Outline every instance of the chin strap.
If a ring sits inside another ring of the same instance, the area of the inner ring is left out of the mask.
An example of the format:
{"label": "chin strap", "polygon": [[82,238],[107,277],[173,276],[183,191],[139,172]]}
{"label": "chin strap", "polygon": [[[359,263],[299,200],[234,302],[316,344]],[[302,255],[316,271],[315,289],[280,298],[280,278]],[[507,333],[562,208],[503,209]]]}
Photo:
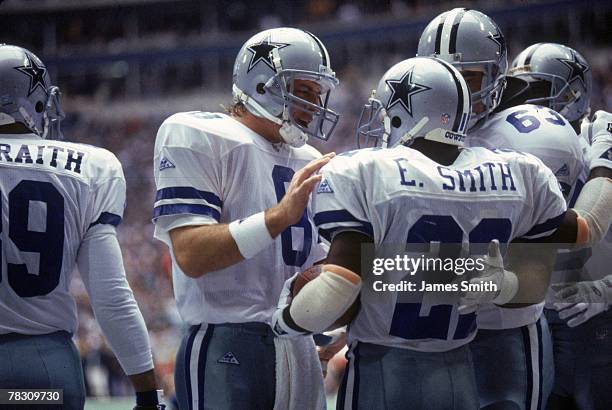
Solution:
{"label": "chin strap", "polygon": [[245,106],[252,114],[270,121],[281,126],[279,133],[284,142],[294,147],[301,147],[308,141],[308,135],[290,122],[288,110],[284,107],[283,114],[283,119],[279,118],[272,115],[254,99],[245,93],[234,84],[232,88],[234,96],[238,101],[242,102]]}

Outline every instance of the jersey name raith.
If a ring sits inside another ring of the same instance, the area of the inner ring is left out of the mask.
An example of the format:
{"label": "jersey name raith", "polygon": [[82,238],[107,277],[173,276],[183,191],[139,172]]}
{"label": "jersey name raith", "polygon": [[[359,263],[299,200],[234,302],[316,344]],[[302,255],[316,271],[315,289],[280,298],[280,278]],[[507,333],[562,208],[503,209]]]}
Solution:
{"label": "jersey name raith", "polygon": [[[62,168],[80,174],[82,162],[86,153],[73,149],[52,145],[8,144],[4,143],[0,145],[0,162],[9,162],[37,165],[46,165],[56,168]],[[58,156],[61,156],[59,165],[58,163]]]}

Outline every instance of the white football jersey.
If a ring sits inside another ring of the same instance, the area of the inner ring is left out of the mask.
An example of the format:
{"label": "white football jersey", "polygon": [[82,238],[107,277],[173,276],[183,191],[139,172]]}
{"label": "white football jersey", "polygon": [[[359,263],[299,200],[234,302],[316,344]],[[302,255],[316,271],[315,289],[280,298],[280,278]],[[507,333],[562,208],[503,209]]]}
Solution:
{"label": "white football jersey", "polygon": [[[491,148],[506,148],[535,155],[549,168],[553,171],[561,187],[567,202],[572,206],[586,180],[588,165],[580,139],[568,121],[555,111],[545,107],[526,104],[506,109],[489,117],[480,127],[470,131],[465,143],[470,146],[481,146]],[[519,327],[536,322],[542,314],[544,303],[517,309],[507,309],[491,304],[480,307],[478,314],[478,327],[484,329],[503,329]],[[584,251],[560,251],[552,277],[554,282],[554,277],[571,266],[567,259],[577,260]]]}
{"label": "white football jersey", "polygon": [[33,134],[0,135],[0,184],[2,257],[0,283],[0,333],[45,334],[61,330],[73,333],[77,330],[76,304],[68,291],[80,244],[89,228],[97,224],[110,224],[116,226],[120,223],[124,211],[126,186],[121,165],[113,154],[101,148],[61,141],[44,140]]}
{"label": "white football jersey", "polygon": [[307,211],[299,223],[288,228],[278,236],[272,245],[253,257],[224,269],[207,273],[196,280],[184,274],[176,262],[168,231],[181,226],[226,223],[253,215],[275,205],[281,200],[294,173],[321,154],[308,144],[298,149],[285,144],[273,144],[229,116],[217,113],[190,112],[173,115],[164,122],[158,131],[155,148],[154,170],[157,192],[154,208],[155,236],[170,247],[172,259],[174,291],[180,316],[189,324],[216,323],[270,322],[285,280],[296,272],[325,257]]}
{"label": "white football jersey", "polygon": [[[349,152],[336,157],[322,169],[324,177],[313,198],[314,221],[323,237],[332,238],[338,231],[357,230],[373,238],[376,256],[392,257],[405,251],[415,259],[426,253],[430,257],[439,256],[435,250],[445,243],[460,244],[452,255],[447,247],[445,257],[459,257],[461,252],[474,244],[472,252],[483,254],[492,238],[505,243],[517,237],[532,239],[550,235],[561,222],[567,208],[553,174],[536,158],[528,154],[495,151],[484,148],[464,148],[453,165],[443,167],[412,148],[400,147],[392,149],[369,149]],[[349,327],[350,340],[425,351],[446,351],[468,343],[474,337],[476,329],[475,314],[459,315],[456,307],[461,292],[451,292],[451,302],[442,303],[430,294],[416,291],[376,291],[381,288],[377,281],[387,284],[397,284],[404,280],[414,281],[405,270],[392,270],[379,274],[364,272],[360,311]],[[420,243],[420,249],[413,247]]]}

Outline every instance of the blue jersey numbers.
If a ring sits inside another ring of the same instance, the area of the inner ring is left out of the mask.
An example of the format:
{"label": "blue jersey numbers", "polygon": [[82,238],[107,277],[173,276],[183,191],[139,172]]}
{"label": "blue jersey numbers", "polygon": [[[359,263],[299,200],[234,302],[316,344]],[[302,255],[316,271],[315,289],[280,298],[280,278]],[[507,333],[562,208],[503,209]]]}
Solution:
{"label": "blue jersey numbers", "polygon": [[[39,265],[38,272],[30,272],[25,263],[11,263],[6,261],[8,283],[15,293],[22,297],[30,297],[46,295],[55,289],[59,283],[62,266],[64,239],[64,198],[56,188],[49,182],[22,180],[8,195],[8,226],[0,226],[0,233],[5,233],[20,252],[35,253],[39,255]],[[38,212],[38,218],[43,226],[32,226],[31,212]]]}
{"label": "blue jersey numbers", "polygon": [[[299,222],[287,228],[281,233],[282,253],[284,263],[289,266],[302,266],[306,261],[310,253],[312,244],[312,227],[308,219],[307,210],[305,210]],[[294,170],[290,168],[278,165],[274,165],[272,175],[277,199],[280,203],[286,192],[285,183],[289,183],[294,175]],[[293,233],[297,233],[301,230],[302,246],[301,250],[297,251],[293,249]]]}

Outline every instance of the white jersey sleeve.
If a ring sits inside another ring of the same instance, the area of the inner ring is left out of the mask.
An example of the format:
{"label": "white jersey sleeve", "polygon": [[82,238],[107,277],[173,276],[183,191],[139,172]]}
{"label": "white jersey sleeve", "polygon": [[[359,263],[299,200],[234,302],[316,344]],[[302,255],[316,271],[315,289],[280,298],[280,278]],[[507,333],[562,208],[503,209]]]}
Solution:
{"label": "white jersey sleeve", "polygon": [[530,211],[524,213],[522,218],[518,222],[516,230],[516,237],[531,240],[542,238],[552,235],[561,224],[565,216],[567,206],[559,184],[551,170],[542,163],[539,159],[532,155],[528,154],[524,154],[522,163],[523,173],[532,183],[526,186],[526,203],[531,205]]}
{"label": "white jersey sleeve", "polygon": [[143,373],[153,368],[153,360],[147,330],[142,316],[126,278],[121,254],[114,227],[107,224],[97,224],[89,229],[81,244],[77,258],[77,262],[80,274],[88,294],[96,318],[104,334],[123,369],[127,375]]}
{"label": "white jersey sleeve", "polygon": [[113,153],[100,148],[97,152],[97,172],[91,176],[91,185],[94,196],[91,205],[91,221],[89,228],[99,224],[107,224],[117,227],[121,222],[126,204],[126,183],[121,164]]}
{"label": "white jersey sleeve", "polygon": [[221,194],[221,169],[220,158],[222,154],[206,133],[184,121],[177,120],[175,115],[164,122],[158,132],[155,146],[154,163],[154,173],[157,190],[154,207],[155,237],[169,244],[168,231],[181,226],[214,224],[219,222],[222,207]]}
{"label": "white jersey sleeve", "polygon": [[361,185],[362,183],[357,169],[351,165],[353,154],[360,154],[356,151],[351,151],[337,156],[328,164],[322,168],[323,179],[316,188],[313,197],[314,221],[319,230],[319,234],[330,243],[337,233],[344,231],[357,231],[373,238],[373,232],[367,211],[366,194]]}

